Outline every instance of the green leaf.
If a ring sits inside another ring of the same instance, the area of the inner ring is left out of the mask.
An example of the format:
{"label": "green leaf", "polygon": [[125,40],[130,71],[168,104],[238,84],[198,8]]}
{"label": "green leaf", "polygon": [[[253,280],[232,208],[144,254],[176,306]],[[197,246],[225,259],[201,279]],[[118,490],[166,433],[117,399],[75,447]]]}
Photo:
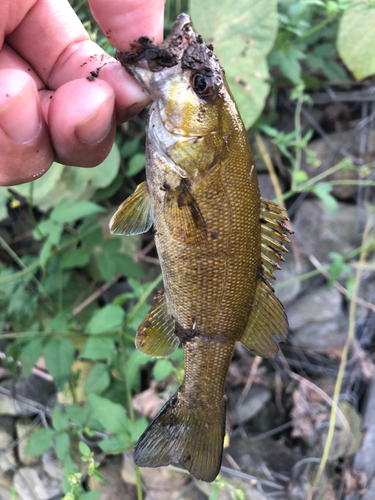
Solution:
{"label": "green leaf", "polygon": [[91,410],[89,406],[83,407],[80,406],[76,404],[66,405],[66,411],[69,416],[70,420],[75,424],[79,426],[81,426],[85,424],[88,420],[90,416]]}
{"label": "green leaf", "polygon": [[65,411],[57,404],[54,408],[52,415],[52,423],[55,430],[58,431],[66,430],[69,426],[69,418]]}
{"label": "green leaf", "polygon": [[360,0],[354,1],[352,7],[345,11],[340,21],[337,40],[337,48],[340,55],[346,65],[353,73],[357,80],[361,80],[371,75],[375,74],[375,53],[374,49],[375,45],[375,4]]}
{"label": "green leaf", "polygon": [[90,320],[86,327],[86,332],[90,334],[98,334],[110,331],[114,329],[122,326],[125,317],[125,313],[121,306],[110,304],[94,312],[94,314]]}
{"label": "green leaf", "polygon": [[140,437],[143,433],[144,432],[148,425],[147,419],[144,417],[140,418],[134,422],[129,422],[129,430],[131,437],[132,442],[137,442]]}
{"label": "green leaf", "polygon": [[101,449],[105,452],[112,452],[121,450],[125,450],[130,448],[131,444],[130,438],[124,434],[112,436],[100,441],[99,445]]}
{"label": "green leaf", "polygon": [[116,434],[122,434],[127,432],[128,426],[128,419],[124,407],[109,400],[101,397],[95,394],[90,394],[89,399],[95,415],[99,421],[107,430]]}
{"label": "green leaf", "polygon": [[64,252],[60,261],[60,267],[63,269],[67,269],[77,267],[83,267],[89,263],[90,257],[90,253],[85,250],[81,248],[74,248],[68,250]]}
{"label": "green leaf", "polygon": [[27,445],[25,450],[25,454],[31,456],[38,456],[43,454],[49,450],[52,444],[53,438],[56,433],[52,430],[47,428],[43,428],[36,431],[32,433],[28,439]]}
{"label": "green leaf", "polygon": [[89,492],[80,493],[77,500],[99,500],[99,499],[102,494],[102,492],[100,491],[93,491]]}
{"label": "green leaf", "polygon": [[85,457],[89,457],[91,453],[91,451],[88,445],[87,446],[84,442],[80,441],[79,443],[79,447],[80,451],[84,458]]}
{"label": "green leaf", "polygon": [[0,187],[0,221],[1,221],[6,218],[8,214],[7,211],[7,202],[9,194],[9,190],[3,187]]}
{"label": "green leaf", "polygon": [[114,341],[107,337],[94,336],[96,337],[90,337],[86,343],[80,356],[81,359],[102,360],[110,358],[115,348]]}
{"label": "green leaf", "polygon": [[94,203],[89,201],[79,201],[71,205],[69,203],[67,199],[63,199],[54,209],[51,214],[51,219],[52,219],[58,222],[67,223],[72,223],[86,216],[105,211],[105,209]]}
{"label": "green leaf", "polygon": [[145,154],[143,153],[137,153],[130,159],[126,173],[127,177],[132,177],[142,170],[145,166],[146,161]]}
{"label": "green leaf", "polygon": [[110,152],[106,159],[102,163],[96,167],[92,169],[87,169],[83,168],[78,170],[81,178],[85,178],[87,183],[91,184],[97,189],[101,189],[105,188],[110,185],[115,178],[118,172],[120,165],[121,158],[119,149],[116,143],[114,143]]}
{"label": "green leaf", "polygon": [[23,347],[21,351],[20,358],[19,358],[22,365],[22,371],[25,378],[29,378],[32,369],[37,361],[41,355],[43,351],[43,338],[35,338]]}
{"label": "green leaf", "polygon": [[62,338],[58,339],[52,339],[47,345],[44,350],[44,355],[48,371],[53,378],[58,389],[58,390],[62,390],[70,374],[70,371],[73,363],[75,350],[74,344],[68,339]]}
{"label": "green leaf", "polygon": [[239,0],[235,2],[218,2],[214,0],[190,0],[190,11],[195,29],[199,33],[204,37],[206,42],[212,42],[221,64],[225,69],[227,80],[232,91],[246,128],[253,124],[263,108],[269,89],[266,56],[271,49],[276,38],[278,21],[277,16],[277,0],[270,0],[266,2],[257,0]]}
{"label": "green leaf", "polygon": [[330,193],[332,190],[332,186],[328,183],[321,182],[312,188],[312,192],[321,199],[331,214],[334,215],[336,214],[338,205],[336,200]]}
{"label": "green leaf", "polygon": [[160,359],[158,360],[157,360],[153,368],[153,375],[156,381],[160,381],[163,380],[173,372],[174,368],[172,362],[167,359]]}
{"label": "green leaf", "polygon": [[92,368],[86,380],[84,388],[84,392],[87,396],[92,393],[101,394],[110,384],[110,378],[108,366],[102,363],[98,363]]}
{"label": "green leaf", "polygon": [[134,138],[136,139],[126,141],[122,147],[121,148],[121,154],[122,158],[126,158],[131,157],[137,152],[140,142],[139,138]]}
{"label": "green leaf", "polygon": [[55,438],[55,448],[56,454],[59,459],[59,460],[63,462],[69,453],[70,449],[70,439],[69,435],[65,432],[64,433],[58,434]]}
{"label": "green leaf", "polygon": [[129,389],[133,389],[136,383],[139,378],[140,371],[140,367],[150,362],[150,358],[138,350],[134,349],[129,358],[127,363],[125,372],[127,384]]}

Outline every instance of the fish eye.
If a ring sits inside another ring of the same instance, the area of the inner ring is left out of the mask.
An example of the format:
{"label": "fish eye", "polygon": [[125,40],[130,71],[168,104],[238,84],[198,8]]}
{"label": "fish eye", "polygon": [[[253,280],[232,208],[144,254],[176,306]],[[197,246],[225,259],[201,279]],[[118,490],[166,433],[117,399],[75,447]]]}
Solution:
{"label": "fish eye", "polygon": [[197,73],[199,74],[194,75],[193,80],[193,88],[194,90],[198,95],[207,96],[211,94],[214,87],[214,81],[212,77],[208,77],[203,74]]}

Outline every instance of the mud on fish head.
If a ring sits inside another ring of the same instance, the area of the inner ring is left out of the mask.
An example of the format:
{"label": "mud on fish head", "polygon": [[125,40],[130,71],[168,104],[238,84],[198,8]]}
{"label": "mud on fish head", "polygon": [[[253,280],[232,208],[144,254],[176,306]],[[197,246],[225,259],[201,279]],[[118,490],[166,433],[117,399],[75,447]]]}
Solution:
{"label": "mud on fish head", "polygon": [[133,75],[145,92],[154,102],[150,111],[148,126],[148,139],[153,142],[155,147],[181,168],[182,175],[194,179],[202,175],[219,160],[225,150],[223,124],[223,114],[225,110],[225,101],[228,96],[223,71],[211,45],[204,43],[203,38],[193,31],[190,18],[187,14],[180,14],[175,23],[169,36],[160,45],[155,46],[149,38],[142,37],[132,47],[134,52],[117,54],[118,58],[127,71]]}

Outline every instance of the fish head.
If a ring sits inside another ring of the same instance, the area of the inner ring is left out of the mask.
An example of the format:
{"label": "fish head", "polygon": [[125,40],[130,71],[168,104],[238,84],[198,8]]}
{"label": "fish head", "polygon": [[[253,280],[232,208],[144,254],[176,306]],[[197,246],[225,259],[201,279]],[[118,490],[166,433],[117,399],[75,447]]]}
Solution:
{"label": "fish head", "polygon": [[147,134],[154,147],[170,160],[178,169],[181,176],[193,179],[203,175],[212,167],[219,162],[226,150],[226,130],[228,122],[226,116],[235,106],[227,87],[223,71],[211,45],[204,42],[202,37],[194,32],[190,18],[187,14],[180,14],[173,26],[171,33],[160,45],[155,46],[149,38],[141,37],[133,47],[133,53],[118,53],[117,57],[129,73],[133,75],[144,91],[154,102],[150,111]]}

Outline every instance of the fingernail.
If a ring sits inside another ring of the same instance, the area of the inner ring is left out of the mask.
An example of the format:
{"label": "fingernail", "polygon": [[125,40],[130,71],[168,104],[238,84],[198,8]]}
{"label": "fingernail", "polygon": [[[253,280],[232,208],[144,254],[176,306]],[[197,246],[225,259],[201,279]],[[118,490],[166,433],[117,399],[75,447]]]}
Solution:
{"label": "fingernail", "polygon": [[26,89],[25,91],[15,96],[9,96],[9,103],[7,103],[8,94],[4,96],[2,109],[0,109],[0,126],[5,133],[16,143],[25,144],[31,143],[37,138],[42,126],[35,95]]}
{"label": "fingernail", "polygon": [[114,108],[114,95],[111,98],[104,102],[100,108],[82,123],[76,126],[75,131],[76,136],[80,142],[89,145],[94,145],[100,143],[108,134],[112,127]]}

